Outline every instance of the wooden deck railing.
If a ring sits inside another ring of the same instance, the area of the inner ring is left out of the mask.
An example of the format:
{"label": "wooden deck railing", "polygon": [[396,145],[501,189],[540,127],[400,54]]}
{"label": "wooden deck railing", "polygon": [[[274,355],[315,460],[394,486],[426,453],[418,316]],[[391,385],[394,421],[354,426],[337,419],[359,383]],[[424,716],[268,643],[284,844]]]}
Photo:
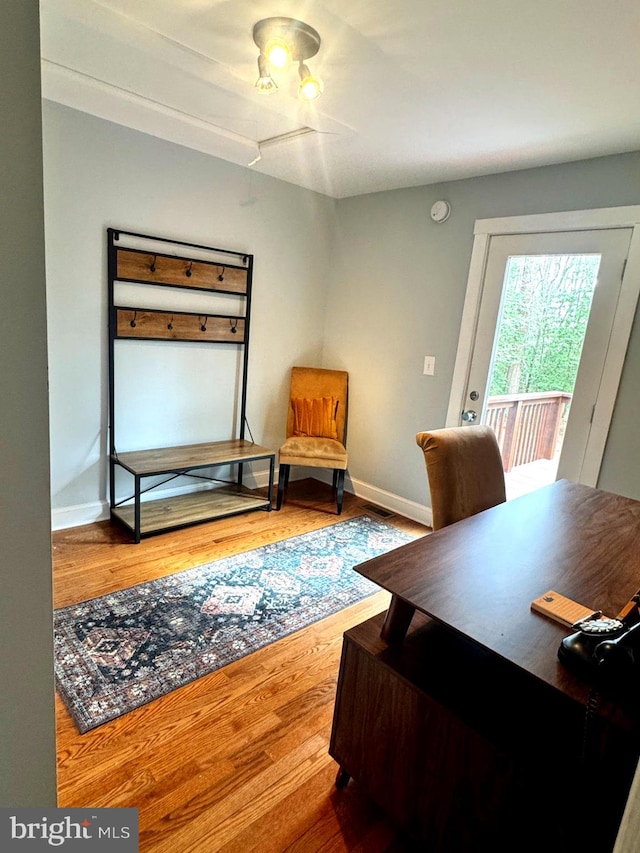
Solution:
{"label": "wooden deck railing", "polygon": [[494,428],[502,455],[504,472],[508,472],[514,467],[545,458],[550,460],[554,456],[560,428],[566,406],[572,398],[571,394],[560,392],[541,392],[537,393],[494,396],[488,398],[486,423]]}

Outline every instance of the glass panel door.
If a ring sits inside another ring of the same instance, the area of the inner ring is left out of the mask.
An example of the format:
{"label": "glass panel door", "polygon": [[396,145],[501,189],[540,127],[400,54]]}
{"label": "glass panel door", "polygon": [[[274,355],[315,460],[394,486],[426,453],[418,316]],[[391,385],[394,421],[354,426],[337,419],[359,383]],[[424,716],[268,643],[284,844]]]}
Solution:
{"label": "glass panel door", "polygon": [[489,375],[488,394],[482,420],[494,427],[501,449],[509,497],[514,497],[555,480],[601,258],[599,254],[523,255],[508,257],[503,285],[503,296]]}

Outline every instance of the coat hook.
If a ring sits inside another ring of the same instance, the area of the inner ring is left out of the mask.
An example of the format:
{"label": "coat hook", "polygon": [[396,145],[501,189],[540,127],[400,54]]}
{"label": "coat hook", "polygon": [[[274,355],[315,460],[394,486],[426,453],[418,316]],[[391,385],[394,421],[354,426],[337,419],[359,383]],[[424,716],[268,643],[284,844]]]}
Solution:
{"label": "coat hook", "polygon": [[134,328],[137,326],[136,317],[137,319],[137,311],[138,310],[134,311],[134,316],[132,320],[130,321],[130,325],[133,329]]}
{"label": "coat hook", "polygon": [[208,316],[205,316],[204,322],[202,323],[200,327],[201,331],[205,332],[207,329],[206,322],[207,324]]}
{"label": "coat hook", "polygon": [[155,254],[149,268],[152,273],[155,273],[156,269],[156,261],[157,257]]}
{"label": "coat hook", "polygon": [[174,320],[173,314],[171,318],[171,319],[167,326],[167,329],[171,331],[172,329],[173,331],[173,318]]}
{"label": "coat hook", "polygon": [[224,279],[225,267],[223,265],[222,270],[222,271],[218,276],[218,281],[223,283]]}
{"label": "coat hook", "polygon": [[238,318],[233,318],[233,321],[230,317],[230,330],[232,334],[236,334],[237,332],[237,328]]}
{"label": "coat hook", "polygon": [[186,269],[185,274],[187,277],[191,277],[192,273],[191,270],[193,262],[192,260],[189,264],[189,267]]}

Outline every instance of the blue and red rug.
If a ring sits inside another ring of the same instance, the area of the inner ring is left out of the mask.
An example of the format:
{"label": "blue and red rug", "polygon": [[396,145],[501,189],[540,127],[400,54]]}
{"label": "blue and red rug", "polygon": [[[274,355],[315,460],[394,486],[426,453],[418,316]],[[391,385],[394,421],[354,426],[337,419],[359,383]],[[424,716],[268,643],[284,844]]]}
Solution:
{"label": "blue and red rug", "polygon": [[361,516],[309,533],[54,611],[56,683],[60,693],[81,734],[88,731],[377,592],[379,588],[352,570],[353,566],[410,541],[413,537],[369,516]]}

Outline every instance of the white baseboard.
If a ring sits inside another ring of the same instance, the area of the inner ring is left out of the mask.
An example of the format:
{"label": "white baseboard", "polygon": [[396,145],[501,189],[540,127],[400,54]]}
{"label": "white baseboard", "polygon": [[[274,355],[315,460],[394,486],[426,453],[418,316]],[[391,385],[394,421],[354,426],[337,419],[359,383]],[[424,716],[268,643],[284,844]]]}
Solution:
{"label": "white baseboard", "polygon": [[[370,501],[378,506],[406,517],[412,520],[430,527],[432,526],[432,511],[430,507],[406,499],[400,496],[359,480],[348,477],[349,490],[358,497]],[[315,478],[332,485],[332,472],[317,468],[314,472]]]}
{"label": "white baseboard", "polygon": [[52,530],[58,530],[81,526],[108,519],[110,515],[109,509],[109,505],[107,501],[100,501],[81,505],[52,509]]}
{"label": "white baseboard", "polygon": [[414,502],[361,481],[351,480],[356,496],[370,501],[375,504],[426,526],[432,528],[432,511],[430,507]]}
{"label": "white baseboard", "polygon": [[[349,490],[358,497],[370,501],[378,506],[430,527],[432,523],[432,515],[431,508],[406,499],[359,480],[349,478]],[[58,530],[81,526],[109,519],[110,514],[108,500],[81,505],[52,509],[52,530]],[[191,485],[169,489],[154,491],[154,498],[171,497],[205,488],[206,484],[195,487]],[[268,471],[259,472],[252,478],[253,482],[246,481],[246,486],[259,488],[268,486]],[[316,468],[313,474],[320,482],[332,483],[332,472]],[[309,476],[309,469],[302,469],[305,476]]]}

